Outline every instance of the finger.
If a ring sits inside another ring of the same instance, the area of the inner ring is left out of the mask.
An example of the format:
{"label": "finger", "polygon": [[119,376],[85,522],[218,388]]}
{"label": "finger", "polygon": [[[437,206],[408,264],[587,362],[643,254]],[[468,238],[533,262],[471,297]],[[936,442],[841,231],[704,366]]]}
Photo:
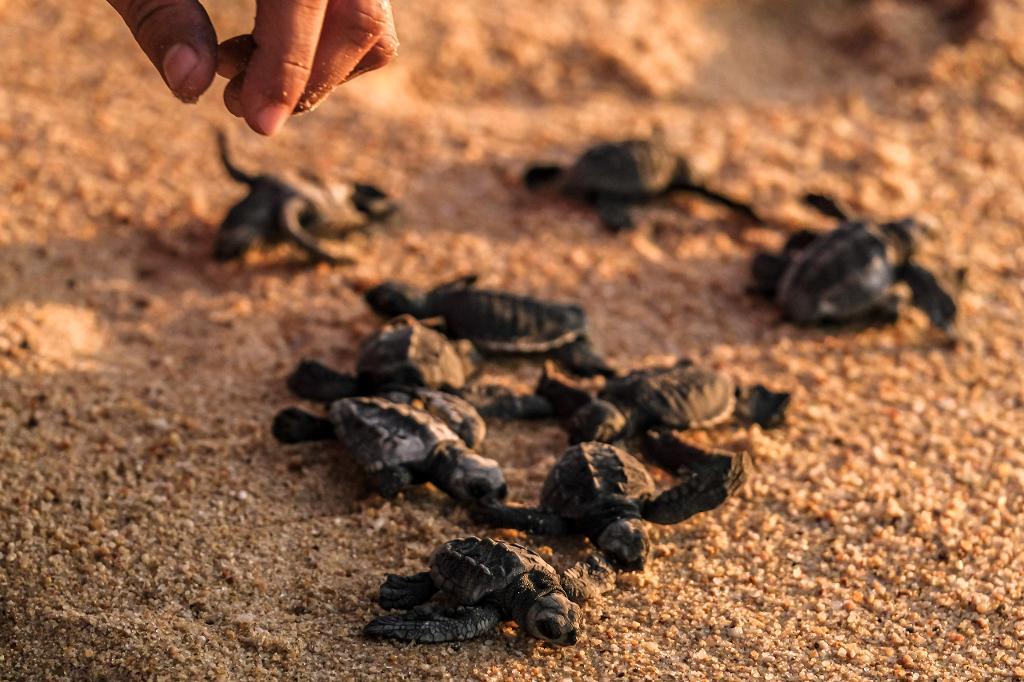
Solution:
{"label": "finger", "polygon": [[244,81],[244,73],[234,76],[225,88],[223,95],[225,106],[231,114],[237,117],[242,117],[244,113],[241,98],[242,89]]}
{"label": "finger", "polygon": [[193,102],[207,90],[215,75],[217,39],[214,29],[207,13],[198,0],[107,0],[122,17],[142,49],[159,71],[171,91],[181,100]]}
{"label": "finger", "polygon": [[328,0],[257,0],[256,24],[253,33],[256,46],[247,66],[241,96],[245,119],[253,130],[264,135],[274,135],[292,113],[308,82],[312,69]]}
{"label": "finger", "polygon": [[390,61],[397,53],[398,45],[390,3],[385,0],[331,0],[328,6],[313,69],[305,92],[300,101],[298,111],[309,110],[325,98],[334,88],[352,77],[354,73],[362,67],[362,72],[381,67]]}
{"label": "finger", "polygon": [[244,72],[256,47],[252,34],[244,34],[229,39],[221,43],[218,47],[217,74],[230,80]]}

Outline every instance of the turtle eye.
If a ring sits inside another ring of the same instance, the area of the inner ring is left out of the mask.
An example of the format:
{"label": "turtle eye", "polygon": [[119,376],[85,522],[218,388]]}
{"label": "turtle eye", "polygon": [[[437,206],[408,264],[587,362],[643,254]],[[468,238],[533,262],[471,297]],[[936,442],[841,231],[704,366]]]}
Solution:
{"label": "turtle eye", "polygon": [[467,489],[470,496],[475,499],[480,499],[489,496],[492,492],[489,486],[485,483],[481,481],[473,481],[468,484]]}
{"label": "turtle eye", "polygon": [[538,620],[537,625],[537,631],[542,637],[548,640],[556,640],[562,635],[559,623],[555,619],[549,618]]}

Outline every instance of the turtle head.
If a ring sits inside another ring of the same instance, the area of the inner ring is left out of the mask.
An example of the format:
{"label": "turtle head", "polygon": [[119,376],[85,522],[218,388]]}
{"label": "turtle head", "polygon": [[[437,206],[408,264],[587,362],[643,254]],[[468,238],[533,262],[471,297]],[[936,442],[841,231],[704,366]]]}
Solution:
{"label": "turtle head", "polygon": [[438,453],[438,463],[435,468],[436,474],[432,479],[435,484],[451,496],[463,502],[477,502],[482,503],[502,501],[507,495],[507,485],[500,466],[495,460],[483,457],[458,444],[447,444],[440,447],[444,450]]}
{"label": "turtle head", "polygon": [[391,318],[407,314],[417,317],[424,317],[424,293],[418,288],[398,282],[385,282],[367,291],[364,296],[367,303],[376,313],[384,317]]}
{"label": "turtle head", "polygon": [[611,563],[620,570],[634,571],[643,570],[650,548],[650,544],[645,524],[642,519],[634,518],[625,518],[614,521],[603,530],[597,539],[597,545],[606,555]]}
{"label": "turtle head", "polygon": [[924,223],[912,217],[908,217],[900,220],[884,223],[878,227],[888,243],[895,252],[894,257],[898,262],[905,262],[915,253],[917,246],[921,241],[922,237],[930,233],[932,228]]}
{"label": "turtle head", "polygon": [[581,610],[576,604],[569,600],[563,592],[555,591],[538,598],[530,607],[527,612],[525,625],[530,634],[549,643],[561,646],[574,645],[577,641],[578,629],[581,623]]}
{"label": "turtle head", "polygon": [[568,427],[570,442],[574,444],[591,441],[609,443],[621,438],[628,424],[628,419],[617,407],[608,401],[596,400],[579,409],[571,418]]}

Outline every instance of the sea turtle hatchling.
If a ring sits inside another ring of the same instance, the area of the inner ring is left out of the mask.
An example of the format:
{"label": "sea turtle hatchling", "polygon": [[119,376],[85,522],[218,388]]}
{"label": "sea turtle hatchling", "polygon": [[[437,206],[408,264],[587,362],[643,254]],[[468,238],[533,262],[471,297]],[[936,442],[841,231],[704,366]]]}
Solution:
{"label": "sea turtle hatchling", "polygon": [[[435,550],[430,560],[430,570],[410,576],[388,575],[380,589],[379,604],[387,609],[409,609],[405,613],[381,616],[364,627],[367,636],[425,643],[436,643],[471,639],[492,630],[503,620],[514,620],[531,635],[555,645],[568,646],[576,643],[583,619],[579,605],[614,587],[614,573],[602,559],[592,556],[559,575],[553,567],[534,551],[522,545],[486,538],[469,537],[450,541]],[[425,604],[440,591],[451,605]]]}
{"label": "sea turtle hatchling", "polygon": [[546,397],[563,417],[567,417],[570,443],[589,441],[612,442],[629,438],[653,428],[688,429],[711,427],[736,417],[767,427],[775,426],[783,420],[790,398],[788,393],[773,392],[760,385],[739,387],[726,375],[684,359],[669,367],[654,367],[635,370],[623,376],[610,378],[595,392],[577,379],[559,371],[553,363],[547,363],[537,390]]}
{"label": "sea turtle hatchling", "polygon": [[219,131],[218,140],[222,162],[231,178],[249,187],[249,193],[229,210],[217,233],[214,255],[219,261],[238,258],[259,242],[271,244],[287,241],[294,243],[317,261],[343,262],[351,259],[330,251],[321,240],[325,238],[335,239],[389,217],[396,211],[396,204],[383,192],[372,185],[343,182],[328,182],[310,175],[277,176],[268,174],[252,175],[238,168],[231,160],[225,135]]}
{"label": "sea turtle hatchling", "polygon": [[375,490],[385,497],[392,497],[407,487],[429,482],[459,501],[503,500],[508,491],[499,463],[476,453],[444,422],[424,410],[378,397],[342,398],[330,406],[328,418],[321,418],[296,408],[285,409],[275,416],[272,432],[281,443],[293,443],[336,439],[367,474]]}
{"label": "sea turtle hatchling", "polygon": [[723,452],[703,450],[677,440],[674,447],[667,435],[657,439],[652,459],[683,479],[676,486],[657,494],[654,481],[645,467],[629,453],[613,445],[595,442],[580,443],[567,449],[556,462],[545,481],[538,507],[531,508],[492,503],[473,507],[472,514],[479,521],[499,528],[513,528],[543,535],[584,535],[603,552],[614,567],[624,570],[643,570],[651,546],[645,521],[667,525],[681,522],[695,515],[718,507],[745,482],[750,457],[747,453],[731,456]]}
{"label": "sea turtle hatchling", "polygon": [[440,318],[446,335],[458,339],[468,339],[483,354],[533,355],[547,354],[555,357],[578,374],[586,376],[612,374],[612,370],[604,359],[597,354],[587,337],[587,319],[585,311],[578,305],[548,301],[509,292],[475,287],[477,276],[471,275],[441,285],[427,292],[400,282],[386,282],[367,291],[365,297],[368,303],[378,314],[388,317],[409,314],[421,319]]}
{"label": "sea turtle hatchling", "polygon": [[787,319],[799,325],[836,324],[855,322],[882,324],[895,322],[899,314],[900,297],[891,290],[896,283],[905,282],[911,290],[913,304],[924,312],[935,327],[953,337],[957,310],[955,300],[939,283],[933,274],[914,261],[915,247],[923,227],[912,218],[878,224],[852,219],[836,200],[823,195],[809,194],[803,200],[817,210],[840,221],[836,228],[828,232],[800,231],[792,235],[780,253],[757,253],[752,265],[753,281],[751,291],[774,299]]}
{"label": "sea turtle hatchling", "polygon": [[589,148],[569,168],[553,165],[534,165],[525,172],[524,182],[529,189],[554,188],[569,197],[585,202],[596,209],[603,224],[610,230],[617,231],[631,228],[634,223],[629,210],[632,205],[642,203],[677,192],[693,193],[713,202],[726,206],[749,220],[760,223],[761,219],[749,205],[711,189],[695,180],[688,164],[666,142],[662,133],[658,132],[648,139],[634,139],[599,144]]}
{"label": "sea turtle hatchling", "polygon": [[386,323],[360,346],[355,375],[337,372],[317,361],[303,360],[288,378],[287,383],[293,393],[306,399],[329,403],[340,398],[374,394],[382,390],[395,387],[422,387],[447,390],[461,390],[477,368],[480,360],[471,343],[464,341],[452,341],[443,334],[421,323],[412,316],[402,315]]}

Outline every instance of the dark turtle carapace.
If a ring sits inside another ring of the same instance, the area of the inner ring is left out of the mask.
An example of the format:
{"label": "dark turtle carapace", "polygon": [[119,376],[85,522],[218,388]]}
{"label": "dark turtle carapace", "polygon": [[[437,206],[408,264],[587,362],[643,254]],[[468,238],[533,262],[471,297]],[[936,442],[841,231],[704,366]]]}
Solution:
{"label": "dark turtle carapace", "polygon": [[281,442],[292,443],[338,439],[346,452],[365,470],[375,490],[385,497],[392,497],[406,487],[429,482],[459,501],[503,500],[508,491],[499,463],[473,451],[462,438],[441,419],[414,406],[377,397],[342,398],[331,405],[328,418],[322,418],[296,408],[283,409],[274,419],[273,434]]}
{"label": "dark turtle carapace", "polygon": [[753,262],[753,292],[774,299],[788,320],[801,325],[837,324],[850,323],[885,324],[897,321],[901,299],[893,290],[894,285],[902,281],[910,287],[912,304],[924,312],[935,327],[951,336],[955,334],[957,304],[932,273],[915,262],[915,247],[924,227],[912,218],[878,224],[863,220],[854,220],[833,198],[809,193],[804,199],[810,206],[840,222],[832,231],[820,232],[805,230],[793,233],[780,253],[758,253]]}
{"label": "dark turtle carapace", "polygon": [[[581,604],[614,586],[614,574],[599,557],[591,557],[559,575],[554,568],[532,549],[514,543],[470,537],[447,542],[433,553],[428,571],[408,576],[388,575],[380,589],[379,604],[387,609],[408,609],[404,613],[379,617],[363,628],[367,636],[426,643],[467,640],[491,631],[502,621],[514,620],[531,635],[553,644],[565,646],[575,644],[582,624]],[[450,605],[425,604],[440,592]]]}
{"label": "dark turtle carapace", "polygon": [[340,398],[374,394],[380,391],[397,387],[420,387],[448,390],[461,390],[477,368],[478,358],[471,344],[462,341],[454,342],[441,333],[421,323],[411,316],[402,315],[384,324],[380,330],[365,340],[361,345],[355,375],[338,372],[317,361],[303,360],[289,377],[287,383],[292,392],[300,397],[321,402],[331,402]]}
{"label": "dark turtle carapace", "polygon": [[552,468],[543,486],[539,506],[531,508],[492,503],[474,507],[473,514],[480,521],[500,528],[514,528],[542,535],[584,535],[602,551],[615,567],[624,570],[640,570],[644,567],[650,547],[645,520],[660,524],[674,524],[721,505],[745,481],[750,455],[731,455],[715,451],[704,451],[667,434],[644,439],[644,450],[652,442],[652,459],[683,479],[674,487],[657,494],[654,481],[644,466],[630,454],[612,445],[594,442],[577,444],[565,451]]}
{"label": "dark turtle carapace", "polygon": [[317,261],[343,262],[351,259],[331,251],[323,239],[338,239],[351,232],[385,219],[394,213],[396,205],[384,192],[370,185],[345,182],[329,182],[309,175],[277,176],[268,174],[252,175],[238,168],[230,159],[225,134],[217,133],[222,161],[231,178],[250,187],[248,194],[231,208],[221,224],[216,238],[214,254],[219,261],[238,258],[258,243],[272,244],[287,241],[295,244]]}
{"label": "dark turtle carapace", "polygon": [[603,224],[611,230],[618,231],[633,227],[630,206],[678,192],[691,193],[725,206],[755,222],[762,221],[749,205],[711,189],[695,180],[687,162],[671,149],[660,133],[648,139],[636,139],[598,144],[588,149],[568,168],[554,165],[534,165],[525,172],[524,181],[529,189],[552,187],[569,197],[583,201],[597,210]]}
{"label": "dark turtle carapace", "polygon": [[602,386],[592,387],[562,372],[552,363],[547,363],[537,391],[549,400],[557,413],[568,418],[570,442],[598,441],[611,442],[626,439],[656,428],[689,429],[710,427],[736,417],[767,427],[775,426],[783,420],[790,398],[790,394],[773,392],[762,386],[739,387],[725,374],[682,360],[673,366],[639,369],[619,377],[608,378]]}
{"label": "dark turtle carapace", "polygon": [[443,330],[452,338],[469,340],[481,353],[519,355],[547,354],[555,357],[578,374],[589,376],[613,373],[611,369],[592,347],[587,336],[587,319],[585,311],[578,305],[548,301],[509,292],[475,287],[476,276],[466,276],[427,291],[399,282],[386,282],[367,291],[365,296],[368,303],[378,314],[388,317],[409,314],[421,319],[438,317],[443,323]]}

